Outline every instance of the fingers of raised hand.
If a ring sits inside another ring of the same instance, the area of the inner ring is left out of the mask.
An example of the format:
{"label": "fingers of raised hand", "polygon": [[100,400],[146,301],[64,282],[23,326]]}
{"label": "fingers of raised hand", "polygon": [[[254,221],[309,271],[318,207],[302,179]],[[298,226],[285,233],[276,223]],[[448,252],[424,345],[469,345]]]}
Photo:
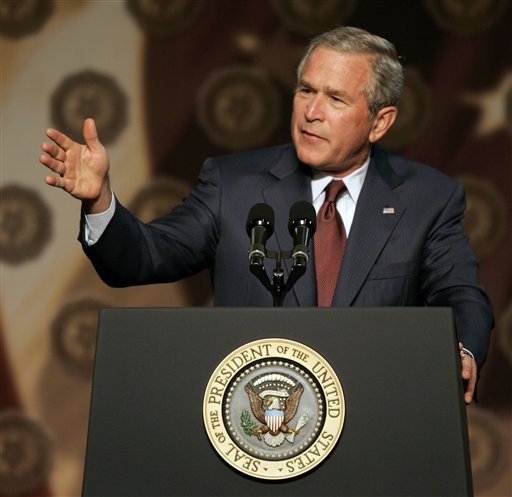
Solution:
{"label": "fingers of raised hand", "polygon": [[66,157],[66,151],[61,147],[53,143],[45,142],[44,141],[41,147],[44,152],[48,155],[57,160],[64,162],[64,161]]}
{"label": "fingers of raised hand", "polygon": [[69,150],[75,142],[67,136],[60,132],[52,128],[48,128],[46,131],[46,135],[61,148],[65,151]]}
{"label": "fingers of raised hand", "polygon": [[44,165],[53,171],[61,175],[63,175],[65,171],[65,167],[64,162],[66,158],[66,154],[63,149],[53,144],[46,142],[42,144],[42,150],[46,153],[40,156],[39,161]]}
{"label": "fingers of raised hand", "polygon": [[59,188],[65,189],[65,186],[64,179],[60,177],[52,176],[46,176],[45,181],[48,185]]}

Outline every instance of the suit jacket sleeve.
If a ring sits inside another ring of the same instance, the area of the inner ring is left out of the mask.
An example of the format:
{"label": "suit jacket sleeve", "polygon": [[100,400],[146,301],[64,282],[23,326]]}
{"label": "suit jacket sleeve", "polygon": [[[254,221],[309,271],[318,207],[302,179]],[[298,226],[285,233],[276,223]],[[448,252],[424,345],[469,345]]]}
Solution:
{"label": "suit jacket sleeve", "polygon": [[98,241],[92,247],[84,243],[83,227],[84,223],[82,218],[79,240],[86,254],[92,262],[98,274],[107,285],[118,287],[176,281],[213,265],[219,236],[218,215],[220,196],[219,174],[214,160],[206,160],[199,178],[199,183],[181,205],[177,207],[169,214],[146,224],[142,223],[125,208],[121,203],[117,202],[115,215]]}
{"label": "suit jacket sleeve", "polygon": [[430,231],[424,249],[420,271],[421,292],[425,297],[426,304],[436,306],[448,306],[453,309],[458,338],[474,355],[478,366],[483,365],[488,347],[490,332],[493,326],[493,317],[491,305],[486,292],[479,279],[478,268],[478,261],[471,250],[461,227],[461,220],[465,207],[464,191],[461,186],[457,185]]}

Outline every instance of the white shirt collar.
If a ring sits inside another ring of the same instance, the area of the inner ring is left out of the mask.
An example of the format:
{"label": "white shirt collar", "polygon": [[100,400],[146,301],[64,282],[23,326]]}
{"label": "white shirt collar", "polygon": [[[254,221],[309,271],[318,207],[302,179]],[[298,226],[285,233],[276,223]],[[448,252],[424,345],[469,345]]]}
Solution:
{"label": "white shirt collar", "polygon": [[[343,178],[345,184],[348,192],[354,203],[357,203],[368,169],[370,161],[370,154],[360,168]],[[312,191],[312,199],[314,204],[319,196],[323,194],[325,188],[330,181],[335,178],[318,171],[314,171],[311,185]]]}

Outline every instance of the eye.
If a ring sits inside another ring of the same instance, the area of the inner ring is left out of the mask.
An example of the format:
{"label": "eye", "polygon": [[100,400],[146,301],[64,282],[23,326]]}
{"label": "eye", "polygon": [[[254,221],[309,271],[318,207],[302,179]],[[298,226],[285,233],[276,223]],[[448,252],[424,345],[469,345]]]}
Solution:
{"label": "eye", "polygon": [[313,93],[313,91],[311,87],[301,85],[299,86],[298,86],[295,92],[298,94],[305,96],[306,96]]}

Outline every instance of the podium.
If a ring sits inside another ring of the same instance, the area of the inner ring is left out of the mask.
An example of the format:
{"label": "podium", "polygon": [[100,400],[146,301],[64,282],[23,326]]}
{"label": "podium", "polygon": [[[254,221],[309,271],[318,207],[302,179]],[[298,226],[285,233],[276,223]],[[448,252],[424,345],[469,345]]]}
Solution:
{"label": "podium", "polygon": [[[472,489],[466,414],[464,405],[457,343],[451,310],[444,308],[309,308],[116,308],[100,310],[83,489],[84,497],[102,496],[281,496],[408,496],[472,496]],[[203,397],[212,372],[228,354],[242,345],[256,340],[276,337],[296,341],[318,352],[336,372],[343,389],[346,410],[343,430],[337,444],[321,464],[301,476],[277,481],[262,480],[241,473],[227,464],[217,453],[208,437],[203,418]]]}

